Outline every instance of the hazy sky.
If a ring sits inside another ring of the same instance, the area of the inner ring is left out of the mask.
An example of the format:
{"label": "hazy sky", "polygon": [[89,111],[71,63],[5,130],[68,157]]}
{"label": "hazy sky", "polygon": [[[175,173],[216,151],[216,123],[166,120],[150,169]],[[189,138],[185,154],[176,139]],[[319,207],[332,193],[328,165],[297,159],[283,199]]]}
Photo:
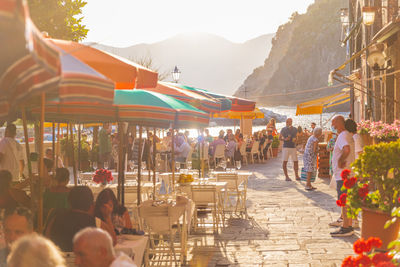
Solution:
{"label": "hazy sky", "polygon": [[266,33],[274,33],[279,25],[285,23],[293,12],[304,13],[308,6],[315,0],[87,0],[88,4],[83,11],[84,18],[83,22],[90,30],[84,42],[97,42],[114,46],[123,47],[138,43],[153,43],[181,33],[194,32],[204,32],[216,34],[235,42],[242,42]]}

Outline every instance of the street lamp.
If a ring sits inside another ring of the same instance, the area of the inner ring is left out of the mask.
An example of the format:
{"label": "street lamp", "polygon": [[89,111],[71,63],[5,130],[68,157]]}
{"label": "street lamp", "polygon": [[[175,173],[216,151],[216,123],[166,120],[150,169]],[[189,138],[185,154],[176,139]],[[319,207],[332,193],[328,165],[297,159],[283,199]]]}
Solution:
{"label": "street lamp", "polygon": [[172,72],[173,79],[175,83],[178,83],[180,76],[181,72],[176,65],[174,69]]}
{"label": "street lamp", "polygon": [[369,26],[373,24],[374,24],[375,18],[375,14],[376,8],[372,6],[366,6],[362,8],[362,12],[363,22],[364,25]]}

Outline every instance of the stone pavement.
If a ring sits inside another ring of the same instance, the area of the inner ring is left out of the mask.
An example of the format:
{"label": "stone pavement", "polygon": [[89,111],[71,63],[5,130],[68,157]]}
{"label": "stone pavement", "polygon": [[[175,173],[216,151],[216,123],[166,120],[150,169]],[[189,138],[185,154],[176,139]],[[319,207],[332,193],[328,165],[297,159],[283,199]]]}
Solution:
{"label": "stone pavement", "polygon": [[[192,235],[189,239],[189,266],[320,266],[340,266],[345,256],[353,254],[352,247],[353,242],[358,239],[359,231],[352,237],[332,238],[329,233],[337,228],[328,227],[328,223],[338,218],[340,209],[336,205],[335,190],[328,187],[328,179],[319,179],[313,184],[318,190],[310,192],[304,190],[304,183],[294,181],[286,183],[281,168],[281,162],[280,157],[268,160],[264,163],[245,166],[243,169],[253,171],[254,175],[249,179],[249,184],[247,200],[249,219],[233,218],[229,220],[228,225],[219,235]],[[290,171],[292,165],[289,163]]]}

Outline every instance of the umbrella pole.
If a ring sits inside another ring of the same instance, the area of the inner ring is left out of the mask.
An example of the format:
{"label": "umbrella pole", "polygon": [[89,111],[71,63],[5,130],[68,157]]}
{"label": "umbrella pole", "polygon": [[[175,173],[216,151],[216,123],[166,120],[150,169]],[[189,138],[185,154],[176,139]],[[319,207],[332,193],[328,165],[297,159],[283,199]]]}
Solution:
{"label": "umbrella pole", "polygon": [[146,127],[147,136],[148,152],[146,162],[147,160],[148,176],[149,181],[151,181],[151,168],[152,170],[151,165],[151,148],[149,136],[149,129],[150,128]]}
{"label": "umbrella pole", "polygon": [[124,140],[123,133],[124,135],[123,126],[121,122],[119,122],[118,125],[118,134],[119,142],[118,147],[119,151],[118,158],[118,188],[117,190],[118,200],[123,206],[124,204],[124,173],[124,155],[123,146]]}
{"label": "umbrella pole", "polygon": [[44,171],[44,128],[45,106],[45,93],[41,93],[41,108],[40,129],[40,133],[39,154],[39,169],[38,190],[38,218],[37,216],[38,222],[38,232],[42,234],[43,226],[43,196],[42,192]]}
{"label": "umbrella pole", "polygon": [[74,144],[73,129],[73,125],[71,122],[70,127],[70,136],[72,152],[71,155],[71,159],[73,168],[74,184],[76,187],[77,185],[77,178],[76,165],[74,151]]}
{"label": "umbrella pole", "polygon": [[52,127],[52,150],[53,154],[52,158],[53,162],[53,168],[54,170],[56,169],[55,152],[55,145],[56,147],[55,138],[55,123],[53,120]]}
{"label": "umbrella pole", "polygon": [[156,128],[154,128],[153,141],[153,200],[155,200],[156,196],[155,197],[156,193],[156,133]]}
{"label": "umbrella pole", "polygon": [[175,128],[173,125],[172,131],[171,138],[172,136],[171,149],[171,160],[172,178],[172,190],[175,191],[175,157],[174,138],[175,140],[174,135]]}
{"label": "umbrella pole", "polygon": [[[29,137],[28,132],[26,116],[26,111],[24,105],[22,108],[22,117],[24,134],[25,142],[26,156],[27,156],[28,176],[30,180],[32,177],[32,169],[30,157]],[[33,191],[34,193],[34,188],[32,180],[30,182],[30,191],[32,196],[34,196]],[[32,209],[34,206],[34,198],[32,198],[31,201],[32,204],[31,205]]]}
{"label": "umbrella pole", "polygon": [[81,171],[81,124],[78,124],[78,171]]}
{"label": "umbrella pole", "polygon": [[137,192],[137,205],[140,205],[141,199],[141,178],[141,172],[142,154],[142,126],[139,126],[139,132],[138,157],[138,178],[137,183],[138,181]]}
{"label": "umbrella pole", "polygon": [[[30,153],[29,140],[27,124],[26,116],[26,112],[25,107],[22,107],[22,117],[24,134],[25,142],[25,147],[27,158],[28,174],[30,178],[32,175],[32,169],[30,157]],[[32,188],[30,189],[32,190]],[[32,192],[34,191],[30,191]]]}
{"label": "umbrella pole", "polygon": [[60,151],[59,145],[60,141],[60,123],[58,123],[57,126],[57,136],[56,151],[53,151],[53,152],[55,155],[55,167],[58,168],[59,155]]}

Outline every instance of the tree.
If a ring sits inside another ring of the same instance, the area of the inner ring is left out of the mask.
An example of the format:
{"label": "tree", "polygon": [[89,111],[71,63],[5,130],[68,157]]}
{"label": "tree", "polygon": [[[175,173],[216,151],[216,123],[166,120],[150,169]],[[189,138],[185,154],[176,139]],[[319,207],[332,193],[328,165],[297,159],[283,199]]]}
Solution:
{"label": "tree", "polygon": [[83,0],[28,0],[31,18],[40,31],[44,31],[48,33],[50,37],[60,39],[76,41],[82,40],[86,37],[88,30],[85,25],[82,25],[82,8],[88,3]]}
{"label": "tree", "polygon": [[130,56],[128,59],[144,67],[154,71],[158,73],[158,80],[161,81],[165,81],[171,74],[173,69],[165,71],[161,71],[161,67],[160,66],[156,66],[153,59],[151,55],[147,55],[145,56],[137,57]]}

